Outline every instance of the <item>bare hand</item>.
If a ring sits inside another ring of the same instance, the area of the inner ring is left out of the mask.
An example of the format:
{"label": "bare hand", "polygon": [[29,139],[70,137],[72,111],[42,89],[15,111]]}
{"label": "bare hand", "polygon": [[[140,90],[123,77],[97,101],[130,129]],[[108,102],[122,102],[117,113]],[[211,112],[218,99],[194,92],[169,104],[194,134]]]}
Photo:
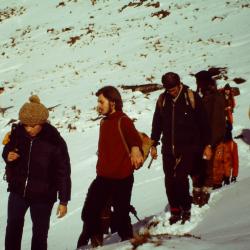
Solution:
{"label": "bare hand", "polygon": [[67,205],[65,205],[59,204],[57,209],[57,213],[56,214],[58,218],[60,218],[64,217],[67,213]]}
{"label": "bare hand", "polygon": [[152,145],[151,150],[150,152],[151,156],[154,160],[157,159],[158,155],[157,154],[157,148],[153,146]]}
{"label": "bare hand", "polygon": [[132,147],[131,152],[130,159],[131,157],[131,162],[135,169],[139,169],[142,166],[143,162],[143,156],[139,148],[140,147]]}
{"label": "bare hand", "polygon": [[11,162],[17,160],[20,156],[20,155],[13,151],[11,151],[8,153],[7,160],[9,162]]}
{"label": "bare hand", "polygon": [[203,159],[210,160],[211,160],[212,156],[212,151],[211,146],[206,146],[203,153]]}

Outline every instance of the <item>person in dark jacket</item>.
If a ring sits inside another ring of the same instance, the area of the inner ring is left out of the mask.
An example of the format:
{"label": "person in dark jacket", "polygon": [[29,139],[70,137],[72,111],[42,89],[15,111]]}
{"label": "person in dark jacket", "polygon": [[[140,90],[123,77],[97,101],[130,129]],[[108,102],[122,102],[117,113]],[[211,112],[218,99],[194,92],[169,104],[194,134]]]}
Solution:
{"label": "person in dark jacket", "polygon": [[33,231],[31,247],[32,250],[46,250],[51,211],[59,193],[60,204],[58,205],[57,214],[60,219],[67,213],[67,204],[70,199],[71,190],[70,165],[70,161],[66,144],[55,127],[54,127],[47,122],[49,114],[48,110],[40,101],[39,97],[34,95],[29,98],[30,102],[23,105],[19,112],[19,118],[20,122],[13,127],[9,139],[4,147],[2,155],[6,163],[6,170],[8,185],[9,196],[8,205],[8,214],[5,241],[5,250],[20,250],[24,223],[24,217],[29,207],[33,225],[32,229]]}
{"label": "person in dark jacket", "polygon": [[207,124],[207,118],[200,97],[186,86],[181,83],[179,75],[173,72],[169,72],[162,76],[162,81],[165,91],[158,99],[153,117],[151,138],[155,143],[151,150],[151,155],[155,160],[157,157],[157,151],[156,147],[159,143],[160,138],[162,134],[162,149],[163,167],[165,175],[165,182],[166,192],[170,207],[171,216],[169,219],[170,225],[181,220],[183,224],[190,219],[191,213],[191,198],[189,192],[189,185],[188,176],[191,172],[196,155],[201,154],[210,159],[211,155],[210,145],[208,145],[210,130]]}
{"label": "person in dark jacket", "polygon": [[134,170],[140,168],[143,161],[143,157],[141,151],[142,143],[138,133],[132,121],[122,110],[123,105],[121,96],[118,90],[112,86],[106,86],[97,91],[96,95],[98,98],[98,113],[104,116],[100,124],[100,130],[98,148],[98,159],[96,167],[97,176],[92,183],[89,188],[82,212],[83,228],[77,244],[78,248],[87,244],[90,238],[93,246],[102,245],[101,214],[104,209],[111,200],[114,209],[112,219],[115,224],[118,233],[122,241],[127,240],[133,237],[133,232],[131,222],[129,215],[132,190],[134,179],[133,174]]}
{"label": "person in dark jacket", "polygon": [[[222,94],[218,92],[216,82],[209,71],[203,70],[195,74],[197,87],[197,90],[202,97],[202,102],[205,108],[208,119],[208,122],[211,129],[211,134],[209,142],[211,146],[214,157],[216,148],[224,139],[226,134],[226,121],[224,108],[225,104],[224,98]],[[201,207],[202,206],[208,203],[210,197],[210,193],[213,187],[214,169],[214,158],[208,161],[201,158],[203,157],[201,156],[197,158],[194,170],[192,174],[193,184],[193,202]]]}

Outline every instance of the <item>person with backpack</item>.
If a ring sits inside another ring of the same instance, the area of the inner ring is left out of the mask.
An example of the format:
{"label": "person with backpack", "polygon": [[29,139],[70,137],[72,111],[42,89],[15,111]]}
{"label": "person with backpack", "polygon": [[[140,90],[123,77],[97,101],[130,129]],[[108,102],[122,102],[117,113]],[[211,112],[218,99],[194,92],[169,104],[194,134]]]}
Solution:
{"label": "person with backpack", "polygon": [[156,147],[159,143],[161,135],[163,168],[165,175],[165,184],[171,215],[168,223],[173,224],[179,221],[183,224],[191,219],[191,198],[189,192],[189,185],[188,176],[191,172],[196,156],[201,154],[209,160],[211,156],[211,151],[209,143],[210,130],[207,124],[206,114],[200,97],[185,85],[181,83],[179,75],[172,72],[168,72],[162,76],[162,83],[166,91],[160,95],[157,101],[152,124],[151,139],[155,141],[151,149],[151,155],[155,160],[157,157],[157,151]]}
{"label": "person with backpack", "polygon": [[239,164],[238,149],[237,143],[232,139],[230,140],[225,140],[219,144],[216,148],[214,159],[213,161],[214,167],[213,188],[220,188],[224,183],[224,185],[228,185],[233,182],[236,182],[237,180],[239,168]]}
{"label": "person with backpack", "polygon": [[100,129],[98,147],[98,158],[96,166],[96,171],[97,175],[91,184],[88,191],[83,208],[81,217],[83,221],[83,228],[77,244],[78,248],[87,244],[90,238],[93,246],[103,245],[103,233],[101,223],[102,213],[107,205],[111,203],[114,210],[112,216],[112,220],[115,225],[116,230],[122,241],[133,238],[133,231],[129,215],[130,209],[130,203],[134,179],[133,174],[134,170],[140,168],[143,162],[142,147],[142,142],[138,133],[132,121],[122,110],[123,104],[121,96],[118,90],[112,86],[105,86],[97,91],[98,103],[97,109],[100,115],[104,116],[100,124]]}
{"label": "person with backpack", "polygon": [[229,83],[225,84],[224,88],[220,89],[219,91],[223,94],[225,101],[225,110],[226,122],[231,124],[232,127],[233,123],[233,114],[235,106],[236,105],[235,102],[233,91],[230,85],[228,84]]}
{"label": "person with backpack", "polygon": [[31,250],[46,250],[48,234],[51,212],[58,195],[60,200],[57,211],[58,218],[65,216],[67,212],[67,204],[70,199],[71,192],[70,161],[66,144],[55,127],[48,123],[49,111],[40,101],[38,96],[34,95],[29,98],[29,102],[25,103],[21,108],[19,112],[19,123],[12,126],[12,130],[4,139],[5,144],[2,155],[6,163],[6,178],[8,182],[8,191],[10,192],[8,202],[8,214],[5,241],[5,250],[20,250],[24,223],[24,216],[29,208],[33,225],[32,228],[32,235]]}
{"label": "person with backpack", "polygon": [[201,156],[197,159],[194,170],[192,174],[193,184],[193,203],[198,205],[201,207],[208,203],[210,196],[211,191],[214,185],[214,179],[215,165],[214,163],[217,159],[213,158],[219,154],[216,154],[216,149],[221,142],[225,139],[226,131],[225,104],[224,97],[217,89],[216,81],[213,79],[212,75],[209,71],[203,70],[195,74],[196,82],[197,86],[197,90],[202,97],[202,102],[205,108],[208,119],[208,122],[211,129],[210,141],[211,149],[212,147],[213,156],[208,162],[207,158],[205,161]]}

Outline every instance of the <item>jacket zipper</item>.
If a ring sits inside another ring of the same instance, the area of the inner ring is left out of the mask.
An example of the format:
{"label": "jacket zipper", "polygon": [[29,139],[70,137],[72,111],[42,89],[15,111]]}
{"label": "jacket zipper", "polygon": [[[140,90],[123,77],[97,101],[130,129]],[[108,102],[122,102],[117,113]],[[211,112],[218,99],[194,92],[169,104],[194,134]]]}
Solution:
{"label": "jacket zipper", "polygon": [[29,153],[28,162],[27,177],[26,179],[24,188],[23,197],[25,197],[26,193],[26,192],[28,181],[30,169],[30,163],[31,153],[33,142],[33,140],[31,140],[30,144]]}
{"label": "jacket zipper", "polygon": [[175,155],[175,151],[174,136],[174,130],[175,120],[174,122],[175,116],[175,104],[173,101],[172,106],[172,124],[171,133],[172,131],[171,135],[172,139],[171,137],[172,141],[172,151],[174,157]]}

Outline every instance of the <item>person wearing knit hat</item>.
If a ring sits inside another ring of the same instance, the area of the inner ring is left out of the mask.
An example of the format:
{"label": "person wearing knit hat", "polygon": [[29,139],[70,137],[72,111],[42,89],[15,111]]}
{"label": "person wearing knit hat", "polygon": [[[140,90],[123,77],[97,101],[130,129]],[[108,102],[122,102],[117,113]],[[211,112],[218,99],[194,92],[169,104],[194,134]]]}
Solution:
{"label": "person wearing knit hat", "polygon": [[41,103],[38,96],[34,95],[29,98],[29,102],[25,103],[21,108],[19,112],[19,118],[20,122],[12,125],[11,133],[4,147],[2,155],[6,165],[6,179],[8,183],[8,191],[10,192],[8,202],[8,216],[5,239],[5,249],[11,249],[20,250],[24,223],[24,219],[27,209],[29,208],[33,224],[33,234],[32,238],[31,249],[36,249],[47,250],[47,241],[51,212],[58,195],[60,201],[57,211],[58,218],[65,216],[67,212],[67,204],[71,196],[70,160],[66,143],[59,133],[56,128],[47,122],[49,115],[48,109]]}
{"label": "person wearing knit hat", "polygon": [[209,160],[202,157],[202,155],[196,158],[195,166],[192,173],[193,187],[193,203],[201,207],[208,203],[210,196],[211,191],[214,185],[214,181],[213,178],[215,170],[213,163],[213,159],[215,150],[218,145],[223,141],[226,131],[226,124],[224,108],[225,104],[224,100],[223,95],[218,92],[216,82],[212,75],[209,71],[203,70],[194,75],[196,79],[197,89],[197,93],[202,96],[202,103],[205,108],[206,113],[208,118],[208,124],[211,129],[210,132],[211,132],[209,142],[211,149],[213,153],[213,157]]}
{"label": "person wearing knit hat", "polygon": [[39,97],[36,95],[32,95],[29,99],[30,102],[29,103],[25,103],[21,108],[19,112],[19,120],[20,120],[22,124],[27,124],[31,125],[42,124],[46,123],[49,116],[49,112],[47,108],[41,103]]}
{"label": "person wearing knit hat", "polygon": [[197,92],[201,94],[201,95],[205,95],[207,91],[208,92],[212,91],[217,88],[216,86],[216,82],[213,78],[211,73],[209,71],[203,70],[201,71],[200,71],[194,75],[196,79],[197,87]]}

